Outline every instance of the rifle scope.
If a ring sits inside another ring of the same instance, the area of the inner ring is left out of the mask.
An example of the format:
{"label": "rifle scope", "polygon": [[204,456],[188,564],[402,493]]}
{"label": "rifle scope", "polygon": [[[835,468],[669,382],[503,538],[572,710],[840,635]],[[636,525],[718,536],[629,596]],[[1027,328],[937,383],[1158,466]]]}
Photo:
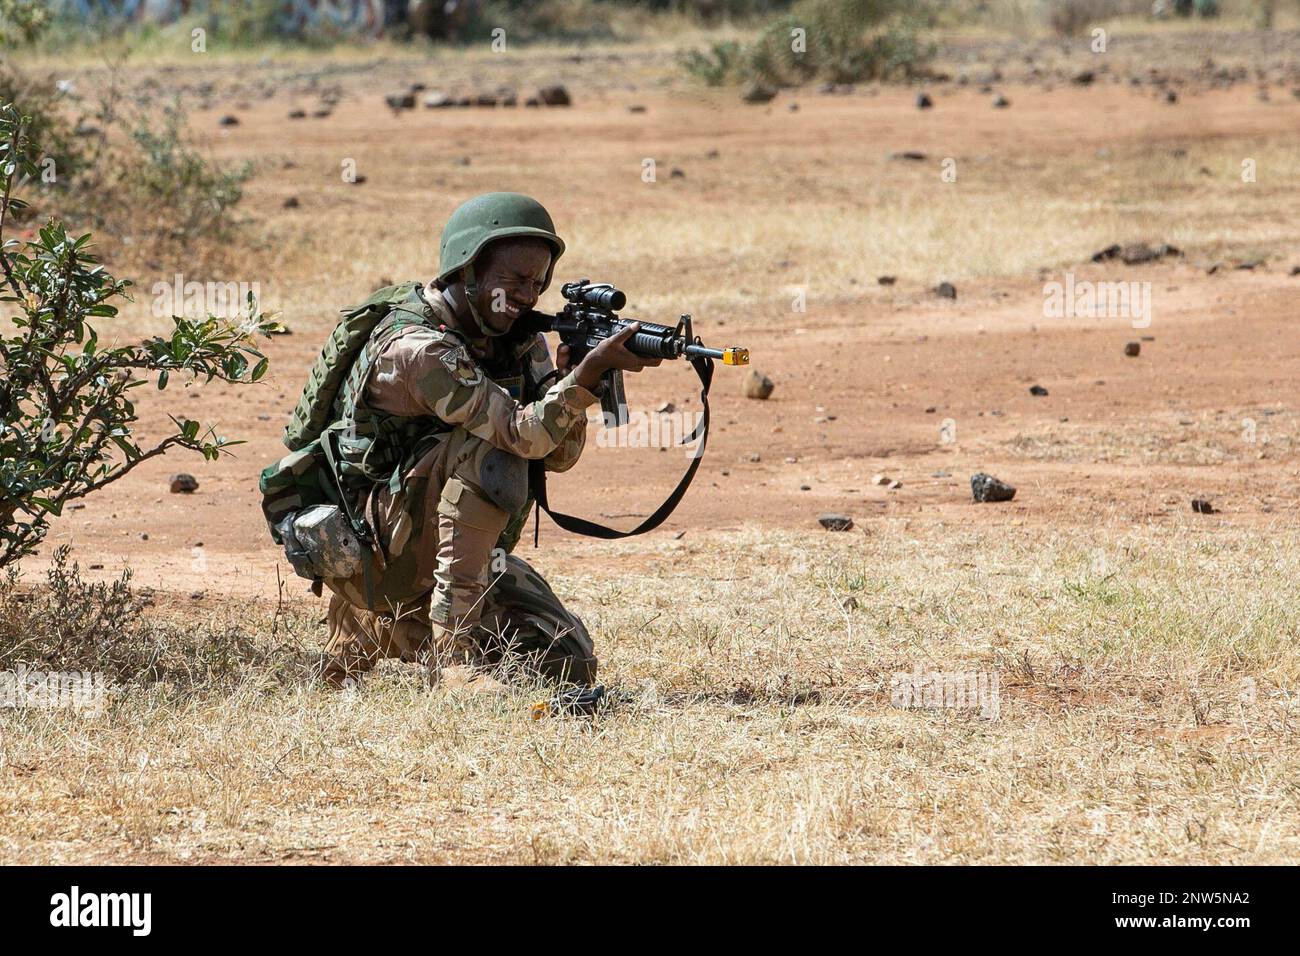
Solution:
{"label": "rifle scope", "polygon": [[626,306],[626,295],[611,285],[606,283],[592,285],[585,279],[578,282],[564,284],[561,288],[561,294],[570,302],[606,312],[615,312]]}

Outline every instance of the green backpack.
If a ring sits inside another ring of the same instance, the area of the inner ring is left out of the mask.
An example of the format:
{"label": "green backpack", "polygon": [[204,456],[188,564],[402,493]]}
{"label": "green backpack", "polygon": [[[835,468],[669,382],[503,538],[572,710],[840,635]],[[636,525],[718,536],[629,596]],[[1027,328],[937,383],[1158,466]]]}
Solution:
{"label": "green backpack", "polygon": [[[365,474],[362,469],[348,465],[351,459],[363,460],[368,456],[340,454],[340,444],[367,448],[374,444],[374,431],[385,422],[357,423],[347,412],[344,400],[345,385],[352,381],[355,394],[366,371],[358,363],[378,326],[400,305],[412,299],[419,282],[408,282],[379,289],[360,305],[346,311],[320,351],[282,438],[291,453],[262,470],[259,481],[264,515],[276,544],[285,544],[278,525],[285,517],[314,505],[329,504],[342,508],[359,539],[369,547],[374,538],[363,516],[352,514],[351,492],[367,483],[389,475]],[[427,425],[407,420],[406,427]]]}
{"label": "green backpack", "polygon": [[356,360],[378,325],[398,305],[410,299],[419,282],[408,282],[379,289],[358,307],[346,310],[316,359],[283,437],[284,444],[291,451],[302,449],[319,438],[327,426],[335,420],[336,399]]}

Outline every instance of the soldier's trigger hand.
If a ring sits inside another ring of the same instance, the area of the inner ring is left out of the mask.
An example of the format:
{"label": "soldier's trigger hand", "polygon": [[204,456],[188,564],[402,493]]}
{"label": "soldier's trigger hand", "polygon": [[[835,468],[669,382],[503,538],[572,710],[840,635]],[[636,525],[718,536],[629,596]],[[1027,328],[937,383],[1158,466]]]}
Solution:
{"label": "soldier's trigger hand", "polygon": [[563,375],[569,371],[571,364],[571,351],[569,346],[565,344],[560,344],[556,351],[555,365],[556,369]]}

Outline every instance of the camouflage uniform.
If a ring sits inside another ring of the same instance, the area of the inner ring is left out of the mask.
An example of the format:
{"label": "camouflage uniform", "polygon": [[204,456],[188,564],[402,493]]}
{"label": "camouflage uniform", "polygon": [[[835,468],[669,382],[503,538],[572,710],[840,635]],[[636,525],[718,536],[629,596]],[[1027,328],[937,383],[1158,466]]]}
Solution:
{"label": "camouflage uniform", "polygon": [[[525,390],[554,369],[543,336],[511,345],[458,335],[450,307],[437,289],[425,288],[414,301],[426,321],[376,329],[377,356],[362,385],[362,406],[403,418],[430,416],[451,427],[421,440],[399,469],[398,480],[373,486],[360,504],[374,526],[379,543],[367,573],[324,582],[332,590],[325,674],[334,683],[370,668],[379,657],[426,658],[435,672],[442,663],[496,664],[518,660],[549,678],[587,683],[594,679],[596,664],[592,642],[581,620],[564,608],[544,580],[522,560],[510,554],[530,509],[524,459],[542,458],[548,471],[565,471],[576,462],[585,444],[586,408],[598,399],[569,373],[525,405]],[[376,611],[366,610],[368,592]]]}

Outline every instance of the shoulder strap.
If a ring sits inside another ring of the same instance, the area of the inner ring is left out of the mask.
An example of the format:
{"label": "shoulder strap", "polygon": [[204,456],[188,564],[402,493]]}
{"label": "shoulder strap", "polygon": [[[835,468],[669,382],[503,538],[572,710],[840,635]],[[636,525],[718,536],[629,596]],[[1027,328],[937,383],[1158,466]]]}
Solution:
{"label": "shoulder strap", "polygon": [[[693,432],[682,441],[683,446],[699,438],[702,445],[674,490],[655,512],[630,531],[620,531],[582,518],[553,511],[548,505],[544,461],[536,458],[529,462],[530,484],[539,509],[544,511],[564,530],[587,536],[605,539],[616,539],[638,535],[655,529],[675,510],[691,483],[702,459],[706,446],[710,414],[708,398],[713,372],[713,360],[701,357],[690,360],[701,382],[701,400],[703,411],[700,423]],[[535,528],[535,547],[539,533]]]}

